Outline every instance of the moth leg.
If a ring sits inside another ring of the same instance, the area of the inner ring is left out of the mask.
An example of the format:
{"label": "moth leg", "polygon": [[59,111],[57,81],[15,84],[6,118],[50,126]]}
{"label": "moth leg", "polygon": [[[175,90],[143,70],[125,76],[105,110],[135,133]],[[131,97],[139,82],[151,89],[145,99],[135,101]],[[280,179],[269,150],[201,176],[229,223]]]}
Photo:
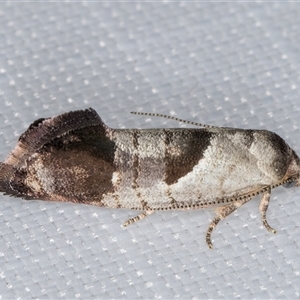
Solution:
{"label": "moth leg", "polygon": [[271,192],[271,189],[270,189],[264,193],[261,200],[259,208],[261,216],[261,219],[263,224],[267,230],[275,234],[276,234],[276,230],[269,225],[266,218],[266,215],[269,204]]}
{"label": "moth leg", "polygon": [[131,218],[124,223],[123,226],[123,227],[127,227],[127,226],[136,222],[143,219],[154,212],[155,211],[149,210],[147,210],[140,214],[135,217]]}
{"label": "moth leg", "polygon": [[239,200],[236,201],[227,205],[219,207],[215,210],[216,216],[210,224],[206,233],[206,242],[209,248],[212,249],[213,245],[211,241],[211,234],[214,229],[221,220],[224,219],[233,212],[241,206],[243,205],[252,199],[251,197],[247,197],[247,198]]}

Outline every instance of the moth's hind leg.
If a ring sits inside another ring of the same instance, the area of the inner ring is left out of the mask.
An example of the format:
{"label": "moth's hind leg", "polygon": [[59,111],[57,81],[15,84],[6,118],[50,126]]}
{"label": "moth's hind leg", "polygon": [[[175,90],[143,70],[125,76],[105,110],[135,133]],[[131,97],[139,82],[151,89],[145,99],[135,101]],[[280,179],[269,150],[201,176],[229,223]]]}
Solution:
{"label": "moth's hind leg", "polygon": [[124,223],[123,226],[123,227],[127,227],[127,226],[136,222],[143,219],[154,212],[155,211],[149,210],[147,210],[140,214],[135,217],[131,218]]}
{"label": "moth's hind leg", "polygon": [[243,205],[252,199],[251,197],[247,197],[242,199],[241,199],[227,205],[219,207],[215,210],[216,216],[210,224],[206,233],[206,242],[209,248],[212,249],[213,245],[211,241],[211,234],[214,229],[221,220],[224,219],[241,206]]}

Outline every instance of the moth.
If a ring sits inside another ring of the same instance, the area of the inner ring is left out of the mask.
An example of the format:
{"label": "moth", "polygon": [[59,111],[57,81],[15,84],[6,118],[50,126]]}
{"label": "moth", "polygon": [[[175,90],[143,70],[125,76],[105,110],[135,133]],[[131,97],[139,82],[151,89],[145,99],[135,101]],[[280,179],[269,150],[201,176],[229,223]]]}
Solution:
{"label": "moth", "polygon": [[[124,223],[125,227],[159,210],[170,210],[201,209],[216,206],[215,215],[206,232],[206,244],[212,249],[211,233],[219,222],[257,195],[262,194],[259,210],[263,224],[269,232],[276,232],[267,222],[266,215],[272,189],[281,185],[300,186],[299,174],[300,169],[298,156],[278,134],[265,130],[249,130],[205,125],[162,115],[157,115],[200,126],[203,128],[132,129],[113,129],[105,125],[94,109],[90,108],[85,110],[72,111],[52,118],[38,119],[21,135],[14,149],[0,166],[0,191],[8,195],[29,199],[38,199],[50,201],[65,201],[88,204],[103,207],[139,210],[143,212]],[[153,116],[157,114],[135,113]]]}

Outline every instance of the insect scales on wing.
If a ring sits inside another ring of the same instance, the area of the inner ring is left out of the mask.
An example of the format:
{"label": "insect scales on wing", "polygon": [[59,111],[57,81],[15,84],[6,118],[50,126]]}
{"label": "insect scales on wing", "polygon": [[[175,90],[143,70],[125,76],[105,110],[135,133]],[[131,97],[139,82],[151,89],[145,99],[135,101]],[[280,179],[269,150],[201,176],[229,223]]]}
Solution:
{"label": "insect scales on wing", "polygon": [[272,188],[289,183],[295,186],[300,186],[299,174],[300,170],[299,159],[295,152],[275,133],[265,130],[249,130],[210,126],[168,117],[177,120],[202,127],[198,128],[132,129],[113,129],[105,125],[94,109],[89,109],[69,112],[56,117],[36,120],[20,137],[16,147],[0,166],[0,191],[6,194],[27,199],[38,199],[52,201],[65,201],[88,204],[104,207],[133,209],[144,211],[136,217],[130,219],[123,225],[126,226],[149,215],[155,211],[174,209],[200,209],[216,206],[216,216],[209,225],[206,235],[206,242],[212,249],[211,233],[219,222],[255,196],[261,193],[260,212],[262,221],[267,230],[275,233],[266,220],[266,216]]}

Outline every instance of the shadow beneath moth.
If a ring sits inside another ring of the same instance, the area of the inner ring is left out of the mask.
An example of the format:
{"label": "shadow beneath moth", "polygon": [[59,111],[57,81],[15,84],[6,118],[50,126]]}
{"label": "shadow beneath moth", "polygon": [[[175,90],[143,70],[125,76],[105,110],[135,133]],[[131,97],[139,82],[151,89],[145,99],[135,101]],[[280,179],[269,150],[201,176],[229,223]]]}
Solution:
{"label": "shadow beneath moth", "polygon": [[0,166],[0,191],[6,194],[27,199],[38,199],[52,201],[65,201],[95,205],[101,207],[135,209],[144,212],[124,223],[124,227],[135,222],[158,210],[179,209],[200,209],[216,206],[216,216],[210,224],[206,234],[206,243],[212,249],[211,233],[219,222],[255,196],[261,193],[260,211],[262,222],[268,231],[277,232],[267,223],[266,214],[270,199],[271,189],[281,185],[300,186],[299,176],[300,168],[298,155],[276,134],[266,130],[247,130],[206,125],[157,114],[135,113],[145,115],[164,117],[203,127],[199,129],[192,128],[144,129],[112,129],[105,125],[94,109],[89,109],[69,112],[53,118],[39,119],[32,123],[26,131],[21,135],[15,148]]}

